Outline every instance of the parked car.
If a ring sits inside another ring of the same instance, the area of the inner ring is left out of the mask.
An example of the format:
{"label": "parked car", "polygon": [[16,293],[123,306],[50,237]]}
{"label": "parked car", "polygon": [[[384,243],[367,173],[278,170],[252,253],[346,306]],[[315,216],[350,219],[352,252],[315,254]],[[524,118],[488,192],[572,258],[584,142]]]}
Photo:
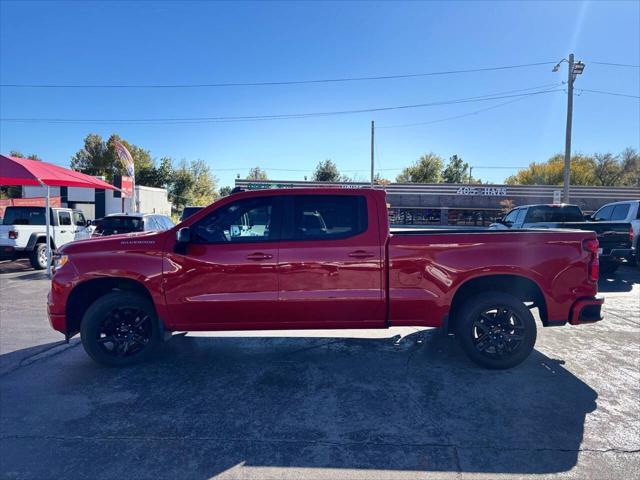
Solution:
{"label": "parked car", "polygon": [[92,238],[127,233],[149,231],[163,231],[171,228],[175,225],[170,218],[164,215],[155,214],[127,213],[123,214],[119,213],[117,214],[111,214],[100,219],[96,220]]}
{"label": "parked car", "polygon": [[489,226],[490,229],[529,228],[534,228],[555,227],[558,223],[573,222],[580,222],[584,220],[584,216],[581,210],[577,205],[563,204],[540,204],[536,205],[528,205],[517,207],[508,212],[505,216]]}
{"label": "parked car", "polygon": [[185,206],[183,210],[182,214],[180,218],[180,222],[181,222],[195,213],[201,210],[206,207],[198,206]]}
{"label": "parked car", "polygon": [[640,267],[640,251],[638,247],[638,239],[640,236],[640,200],[631,200],[612,203],[604,205],[591,216],[592,221],[597,222],[608,222],[625,224],[629,223],[632,229],[633,235],[632,243],[633,255],[629,255],[627,259],[632,262],[635,262],[636,266]]}
{"label": "parked car", "polygon": [[[495,223],[490,225],[489,229],[554,228],[564,228],[595,231],[599,242],[599,252],[600,272],[606,274],[613,273],[625,259],[633,259],[635,249],[633,248],[634,236],[632,225],[628,222],[608,222],[585,216],[577,205],[559,204],[555,205],[547,204],[519,206],[513,209]],[[585,217],[588,221],[582,221]]]}
{"label": "parked car", "polygon": [[526,359],[536,342],[536,325],[531,310],[537,308],[543,326],[599,322],[603,299],[596,298],[598,274],[598,245],[595,233],[575,230],[496,231],[432,230],[389,231],[385,193],[381,190],[316,188],[250,191],[230,195],[207,207],[205,211],[168,231],[140,233],[66,245],[57,256],[47,307],[51,326],[69,338],[79,332],[86,352],[98,363],[121,367],[147,358],[171,331],[349,328],[386,328],[390,326],[442,327],[455,333],[468,357],[487,368],[511,368]]}
{"label": "parked car", "polygon": [[[29,258],[31,265],[37,269],[43,269],[47,267],[46,247],[46,224],[45,207],[31,206],[9,206],[5,208],[5,213],[0,230],[0,260],[17,260],[23,258]],[[66,208],[50,208],[50,245],[53,250],[75,240],[88,239],[90,235],[88,228],[90,221],[86,220],[82,211]]]}

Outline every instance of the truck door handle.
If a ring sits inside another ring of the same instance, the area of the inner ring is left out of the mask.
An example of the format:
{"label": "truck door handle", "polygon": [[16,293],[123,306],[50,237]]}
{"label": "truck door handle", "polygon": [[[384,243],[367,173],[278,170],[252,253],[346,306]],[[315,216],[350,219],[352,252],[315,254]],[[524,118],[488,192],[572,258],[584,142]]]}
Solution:
{"label": "truck door handle", "polygon": [[60,233],[66,233],[66,230],[60,230]]}
{"label": "truck door handle", "polygon": [[349,257],[362,259],[367,258],[373,257],[374,253],[369,252],[361,250],[357,250],[349,253],[348,254]]}
{"label": "truck door handle", "polygon": [[264,260],[273,258],[273,255],[260,252],[254,252],[256,253],[248,254],[246,258],[250,260]]}

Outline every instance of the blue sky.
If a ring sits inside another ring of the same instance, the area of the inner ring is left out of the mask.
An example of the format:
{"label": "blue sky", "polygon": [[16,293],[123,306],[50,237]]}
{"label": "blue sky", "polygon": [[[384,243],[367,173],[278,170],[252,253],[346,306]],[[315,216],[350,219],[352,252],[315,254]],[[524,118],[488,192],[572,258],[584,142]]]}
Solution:
{"label": "blue sky", "polygon": [[[93,84],[143,84],[259,82],[405,74],[557,61],[573,52],[588,65],[575,87],[640,95],[640,69],[598,65],[590,62],[640,64],[640,2],[424,2],[394,3],[264,2],[63,2],[0,2],[0,83]],[[271,121],[174,125],[70,124],[0,122],[0,152],[16,149],[66,166],[87,133],[117,134],[151,151],[153,156],[206,160],[222,185],[232,184],[237,172],[245,177],[250,167],[260,164],[273,179],[302,179],[320,161],[330,157],[349,175],[367,179],[369,166],[370,121],[375,119],[377,167],[389,179],[425,152],[433,151],[446,158],[457,153],[474,167],[474,175],[497,183],[520,167],[546,158],[564,149],[566,95],[561,91],[531,97],[484,112],[437,123],[400,128],[382,127],[431,121],[463,115],[510,99],[349,115]],[[378,81],[299,85],[175,89],[29,89],[1,88],[0,117],[111,119],[233,116],[320,112],[435,102],[549,85],[566,80],[566,63],[560,73],[551,73],[551,65],[487,72]],[[640,149],[640,102],[636,99],[584,92],[575,99],[573,143],[575,152],[620,151],[628,146]],[[504,171],[482,167],[508,166]]]}

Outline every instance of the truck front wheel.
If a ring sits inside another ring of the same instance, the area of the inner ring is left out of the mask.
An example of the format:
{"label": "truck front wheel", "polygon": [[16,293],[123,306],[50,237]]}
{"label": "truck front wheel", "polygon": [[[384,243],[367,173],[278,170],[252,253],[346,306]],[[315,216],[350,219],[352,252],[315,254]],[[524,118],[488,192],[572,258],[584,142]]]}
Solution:
{"label": "truck front wheel", "polygon": [[102,365],[111,366],[124,366],[140,362],[148,358],[160,343],[161,339],[161,334],[155,309],[149,300],[143,296],[135,293],[122,291],[114,291],[96,300],[87,310],[82,320],[81,327],[81,338],[84,349],[91,358]]}
{"label": "truck front wheel", "polygon": [[521,300],[511,295],[499,292],[486,292],[468,299],[462,306],[456,319],[456,335],[465,353],[475,362],[484,367],[492,369],[506,369],[518,365],[528,357],[534,347],[537,335],[535,321],[530,311]]}

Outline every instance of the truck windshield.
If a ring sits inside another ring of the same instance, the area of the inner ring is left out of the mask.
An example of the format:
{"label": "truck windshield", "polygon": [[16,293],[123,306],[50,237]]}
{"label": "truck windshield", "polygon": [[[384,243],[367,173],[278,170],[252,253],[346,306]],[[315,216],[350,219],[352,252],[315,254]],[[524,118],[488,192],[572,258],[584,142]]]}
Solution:
{"label": "truck windshield", "polygon": [[529,208],[525,221],[526,223],[551,222],[578,222],[583,221],[583,214],[579,207],[575,206],[537,206]]}
{"label": "truck windshield", "polygon": [[[41,207],[28,207],[7,207],[5,210],[5,215],[2,222],[3,225],[45,225],[45,208]],[[51,225],[53,225],[53,221],[51,221]]]}
{"label": "truck windshield", "polygon": [[97,223],[95,231],[96,234],[107,235],[143,231],[143,219],[139,217],[124,217],[107,217],[102,219]]}

